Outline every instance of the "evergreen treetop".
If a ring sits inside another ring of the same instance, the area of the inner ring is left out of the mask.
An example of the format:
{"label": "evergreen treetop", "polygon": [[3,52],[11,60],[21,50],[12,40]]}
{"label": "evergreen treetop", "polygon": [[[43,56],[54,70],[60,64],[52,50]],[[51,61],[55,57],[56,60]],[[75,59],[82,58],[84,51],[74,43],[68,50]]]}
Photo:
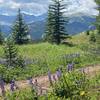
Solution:
{"label": "evergreen treetop", "polygon": [[45,38],[46,40],[52,43],[60,44],[62,41],[63,40],[68,37],[68,35],[65,30],[65,26],[66,20],[64,16],[65,5],[63,4],[63,0],[52,0],[52,2],[49,6],[48,15],[47,26]]}
{"label": "evergreen treetop", "polygon": [[6,61],[6,66],[9,67],[18,67],[21,66],[19,67],[24,67],[24,59],[23,61],[22,57],[19,56],[18,53],[17,47],[16,47],[14,42],[10,36],[9,39],[8,37],[4,44],[4,57]]}
{"label": "evergreen treetop", "polygon": [[12,30],[12,34],[13,40],[14,40],[16,44],[24,44],[29,42],[29,30],[27,24],[25,22],[21,13],[21,11],[19,8],[18,13],[18,14],[15,22]]}
{"label": "evergreen treetop", "polygon": [[100,33],[100,0],[95,0],[98,6],[97,9],[99,12],[99,13],[96,17],[96,21],[95,25],[99,35]]}
{"label": "evergreen treetop", "polygon": [[4,40],[4,37],[0,26],[0,44],[3,44]]}

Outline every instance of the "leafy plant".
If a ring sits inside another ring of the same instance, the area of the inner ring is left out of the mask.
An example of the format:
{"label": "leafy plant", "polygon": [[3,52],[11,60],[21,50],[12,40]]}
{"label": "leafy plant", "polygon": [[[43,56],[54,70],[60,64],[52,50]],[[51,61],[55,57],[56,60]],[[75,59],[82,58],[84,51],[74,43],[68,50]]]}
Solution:
{"label": "leafy plant", "polygon": [[78,72],[74,71],[76,72],[71,71],[73,72],[65,73],[63,74],[60,80],[56,82],[53,89],[54,89],[54,94],[55,92],[56,96],[63,98],[67,98],[66,99],[70,98],[71,100],[76,98],[80,99],[83,98],[86,100],[88,99],[85,99],[85,98],[89,98],[87,94],[88,94],[89,82],[90,81],[86,78],[85,73]]}

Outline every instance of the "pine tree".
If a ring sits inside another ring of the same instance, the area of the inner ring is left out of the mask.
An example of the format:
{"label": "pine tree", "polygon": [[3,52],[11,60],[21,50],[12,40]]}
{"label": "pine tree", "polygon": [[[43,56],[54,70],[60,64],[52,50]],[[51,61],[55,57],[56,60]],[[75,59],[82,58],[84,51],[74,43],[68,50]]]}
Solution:
{"label": "pine tree", "polygon": [[98,34],[100,34],[100,0],[95,0],[98,6],[97,9],[99,12],[99,13],[96,17],[96,21],[95,26],[96,24],[96,29],[98,30]]}
{"label": "pine tree", "polygon": [[0,30],[0,44],[3,44],[4,40],[3,34],[1,30],[1,27]]}
{"label": "pine tree", "polygon": [[14,40],[16,44],[24,44],[29,42],[29,32],[28,27],[25,23],[23,19],[23,17],[21,13],[21,11],[19,8],[18,13],[18,14],[14,25],[12,30],[12,34],[13,40]]}
{"label": "pine tree", "polygon": [[[24,64],[21,57],[18,56],[18,51],[13,40],[10,38],[8,38],[4,45],[4,57],[6,61],[6,66],[9,67],[20,67],[18,66],[23,67],[23,63]],[[20,61],[21,61],[21,62],[20,63]]]}
{"label": "pine tree", "polygon": [[64,15],[65,5],[63,4],[63,0],[52,0],[52,4],[49,6],[48,15],[48,20],[47,25],[46,36],[45,34],[46,37],[45,38],[52,43],[60,44],[62,41],[63,40],[68,37],[68,34],[66,34],[65,27],[65,23],[66,23]]}
{"label": "pine tree", "polygon": [[98,6],[97,9],[99,12],[99,13],[96,17],[96,21],[95,24],[97,31],[96,37],[97,45],[98,43],[100,47],[100,1],[100,0],[95,0]]}
{"label": "pine tree", "polygon": [[46,31],[43,38],[45,40],[43,41],[54,42],[52,41],[53,35],[53,22],[52,24],[53,16],[49,5],[48,16],[46,28]]}

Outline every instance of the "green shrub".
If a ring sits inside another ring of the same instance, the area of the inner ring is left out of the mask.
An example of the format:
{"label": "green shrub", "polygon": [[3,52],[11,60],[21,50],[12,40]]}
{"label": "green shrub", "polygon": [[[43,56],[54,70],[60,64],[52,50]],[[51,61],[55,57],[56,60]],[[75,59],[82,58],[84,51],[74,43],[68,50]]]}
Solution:
{"label": "green shrub", "polygon": [[76,72],[70,72],[62,75],[61,79],[57,82],[55,84],[53,90],[54,88],[54,93],[57,94],[55,95],[59,97],[68,99],[69,98],[72,100],[73,99],[74,100],[78,99],[76,100],[81,100],[82,97],[84,99],[82,100],[87,100],[89,98],[88,95],[89,81],[86,77],[84,73],[78,72],[74,71]]}

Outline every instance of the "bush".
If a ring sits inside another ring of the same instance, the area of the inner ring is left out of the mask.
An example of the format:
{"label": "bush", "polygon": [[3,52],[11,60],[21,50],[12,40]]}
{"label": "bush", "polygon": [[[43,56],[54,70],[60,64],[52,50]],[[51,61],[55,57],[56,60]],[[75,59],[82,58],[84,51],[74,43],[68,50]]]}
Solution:
{"label": "bush", "polygon": [[87,100],[87,98],[89,98],[87,94],[88,94],[88,91],[87,91],[89,87],[89,80],[86,78],[85,73],[77,72],[68,72],[70,73],[63,74],[60,80],[54,84],[53,89],[54,89],[54,93],[57,94],[55,95],[59,97],[68,99],[69,98],[72,100],[73,99],[74,100],[79,99],[77,100],[81,100],[82,97],[84,99],[82,100]]}

